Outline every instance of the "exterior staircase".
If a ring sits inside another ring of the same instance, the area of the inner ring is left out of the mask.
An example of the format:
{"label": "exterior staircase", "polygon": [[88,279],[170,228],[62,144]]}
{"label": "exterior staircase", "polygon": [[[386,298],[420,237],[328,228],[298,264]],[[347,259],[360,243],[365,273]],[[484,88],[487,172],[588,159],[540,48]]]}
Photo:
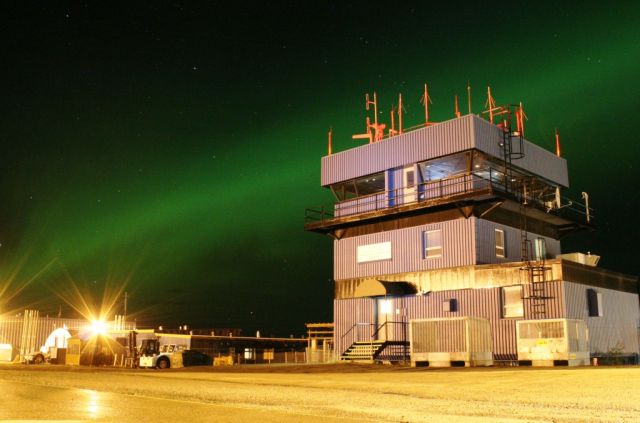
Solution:
{"label": "exterior staircase", "polygon": [[[401,341],[393,341],[376,340],[372,341],[361,341],[355,342],[344,352],[340,358],[340,361],[346,362],[363,363],[373,363],[381,360],[380,355],[388,346],[392,346],[404,348],[408,351],[408,343]],[[401,361],[405,358],[404,355],[394,355],[388,361]]]}

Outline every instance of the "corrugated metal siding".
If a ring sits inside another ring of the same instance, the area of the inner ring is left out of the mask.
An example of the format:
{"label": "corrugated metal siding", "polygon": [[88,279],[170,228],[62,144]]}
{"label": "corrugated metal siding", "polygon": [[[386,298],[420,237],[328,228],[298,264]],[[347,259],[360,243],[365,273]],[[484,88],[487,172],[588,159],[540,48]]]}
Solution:
{"label": "corrugated metal siding", "polygon": [[[521,242],[519,230],[514,228],[474,217],[460,219],[348,238],[334,241],[334,279],[338,280],[374,276],[382,276],[390,274],[404,273],[477,264],[505,263],[521,260]],[[392,259],[377,262],[357,263],[357,246],[386,242],[392,242]],[[423,259],[423,232],[441,228],[443,240],[443,253],[441,258]],[[506,251],[507,257],[503,259],[495,256],[495,229],[502,229],[505,233]],[[545,237],[548,257],[553,257],[560,253],[560,241]],[[533,240],[540,236],[529,232],[529,239]]]}
{"label": "corrugated metal siding", "polygon": [[[427,292],[438,291],[467,289],[490,288],[515,285],[525,283],[529,281],[528,275],[522,271],[523,262],[514,262],[498,265],[475,265],[433,270],[384,275],[384,280],[391,282],[408,282],[416,286],[418,292],[423,291]],[[341,299],[352,298],[359,285],[370,280],[376,280],[376,276],[350,279],[336,280],[335,299]],[[547,281],[563,281],[561,261],[556,259],[548,261],[546,265],[549,269],[545,275]]]}
{"label": "corrugated metal siding", "polygon": [[[509,319],[501,319],[501,292],[499,288],[486,289],[445,291],[434,293],[424,296],[418,296],[408,299],[409,319],[420,318],[434,318],[470,316],[487,318],[491,323],[493,338],[493,352],[496,357],[515,353],[515,320]],[[451,298],[457,299],[457,312],[443,312],[442,302]]]}
{"label": "corrugated metal siding", "polygon": [[[351,179],[466,150],[476,148],[500,159],[502,152],[499,144],[502,138],[501,130],[478,116],[468,115],[460,118],[451,120],[426,128],[413,131],[374,143],[365,145],[323,157],[321,161],[321,185],[326,186],[334,183]],[[532,143],[525,141],[525,158],[513,161],[514,165],[564,186],[568,186],[568,174],[566,160]]]}
{"label": "corrugated metal siding", "polygon": [[[524,155],[523,159],[513,160],[512,164],[563,186],[568,187],[569,185],[567,163],[565,159],[557,156],[553,153],[548,151],[537,145],[525,140],[524,143]],[[495,157],[502,158],[502,148],[499,146],[502,139],[502,130],[489,122],[483,119],[476,117],[473,121],[473,127],[472,131],[474,138],[475,147],[480,150]]]}
{"label": "corrugated metal siding", "polygon": [[373,326],[362,325],[361,327],[353,327],[358,323],[362,323],[371,325],[375,325],[375,312],[376,300],[371,298],[356,298],[358,299],[334,300],[334,318],[335,328],[334,337],[335,351],[338,357],[356,341],[363,340],[373,332]]}
{"label": "corrugated metal siding", "polygon": [[410,340],[412,353],[447,352],[487,352],[493,350],[493,345],[490,322],[486,319],[474,317],[464,317],[460,318],[428,319],[410,320]]}
{"label": "corrugated metal siding", "polygon": [[472,148],[471,131],[471,124],[473,116],[469,115],[461,118],[448,121],[426,128],[416,130],[371,144],[365,145],[323,157],[321,161],[321,182],[323,186],[390,169]]}
{"label": "corrugated metal siding", "polygon": [[[86,328],[90,326],[89,322],[83,319],[70,319],[62,318],[40,317],[37,321],[37,325],[35,331],[35,341],[36,349],[40,348],[54,329],[66,326],[70,331],[74,331]],[[21,346],[21,340],[23,328],[23,318],[16,318],[0,319],[0,343],[12,344],[15,354],[19,353]],[[128,330],[133,329],[133,323],[128,323],[122,328]]]}
{"label": "corrugated metal siding", "polygon": [[[478,218],[476,226],[476,263],[481,264],[501,263],[521,260],[521,237],[519,229]],[[547,254],[548,257],[554,257],[561,253],[561,245],[559,240],[555,240],[551,238],[528,232],[528,239],[533,240],[540,237],[545,239]],[[505,237],[506,258],[500,258],[496,257],[495,248],[495,229],[500,229],[504,231]]]}
{"label": "corrugated metal siding", "polygon": [[411,320],[411,339],[413,352],[465,352],[469,349],[466,342],[467,326],[467,322],[463,320]]}
{"label": "corrugated metal siding", "polygon": [[[533,311],[532,300],[524,300],[524,312],[528,319],[538,319],[543,318],[547,319],[556,318],[562,318],[566,317],[565,304],[565,299],[562,281],[545,282],[544,296],[549,297],[544,300],[544,315],[536,315]],[[523,293],[525,298],[533,295],[531,284],[523,284]]]}
{"label": "corrugated metal siding", "polygon": [[[474,263],[475,242],[475,217],[467,219],[462,218],[455,220],[359,236],[334,241],[334,280],[408,272],[441,268],[469,265]],[[392,245],[392,259],[365,263],[357,263],[357,246],[372,244],[390,241]],[[423,231],[442,229],[442,244],[443,252],[440,258],[423,259]]]}
{"label": "corrugated metal siding", "polygon": [[[494,358],[498,360],[506,359],[515,360],[517,356],[515,327],[517,319],[502,319],[501,288],[488,288],[486,289],[471,289],[431,292],[426,295],[387,298],[391,303],[392,312],[388,320],[407,322],[413,319],[459,317],[481,317],[490,320],[492,333]],[[339,356],[351,345],[353,337],[349,335],[342,337],[356,322],[367,322],[377,324],[375,312],[375,299],[369,298],[334,300],[334,319],[336,326],[336,352]],[[546,318],[562,318],[564,306],[561,282],[549,282],[547,286],[546,294],[555,298],[546,301]],[[387,333],[390,340],[403,340],[401,325],[393,324]],[[457,312],[444,312],[443,302],[450,299],[457,299]],[[525,306],[525,319],[533,319],[528,304],[528,300],[524,300]],[[525,285],[525,296],[529,293]]]}
{"label": "corrugated metal siding", "polygon": [[[564,282],[564,290],[567,307],[567,318],[585,320],[589,330],[590,352],[606,352],[620,343],[624,346],[624,352],[631,353],[640,353],[638,341],[640,323],[640,311],[638,303],[638,294],[618,291],[602,288],[596,288],[572,282]],[[590,288],[602,293],[603,317],[590,317],[588,313],[587,296],[586,290]]]}

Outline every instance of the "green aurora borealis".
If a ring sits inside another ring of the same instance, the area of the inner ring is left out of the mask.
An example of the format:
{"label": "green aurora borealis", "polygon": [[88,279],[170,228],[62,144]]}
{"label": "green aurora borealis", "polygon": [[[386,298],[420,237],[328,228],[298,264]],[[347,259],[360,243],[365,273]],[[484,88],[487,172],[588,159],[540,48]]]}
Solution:
{"label": "green aurora borealis", "polygon": [[[268,6],[250,3],[237,6],[158,5],[144,1],[133,6],[86,3],[24,6],[7,11],[2,36],[8,51],[4,59],[2,207],[0,213],[0,276],[11,283],[0,302],[0,312],[34,306],[46,314],[56,314],[61,301],[53,292],[66,289],[70,279],[83,289],[99,296],[104,286],[127,283],[130,310],[140,321],[197,327],[236,327],[276,334],[301,333],[304,322],[332,320],[331,240],[303,230],[304,207],[331,202],[330,194],[319,187],[320,157],[326,153],[326,131],[332,126],[336,151],[355,146],[350,137],[364,128],[364,92],[378,92],[382,122],[387,122],[389,107],[401,91],[407,109],[405,127],[421,122],[421,84],[429,82],[433,121],[449,119],[453,114],[453,94],[461,95],[461,110],[466,111],[466,83],[472,83],[474,113],[481,110],[488,84],[499,103],[523,101],[528,118],[526,138],[552,151],[554,127],[560,128],[563,157],[568,159],[572,198],[579,200],[581,191],[589,192],[597,230],[567,238],[562,249],[602,254],[602,267],[638,275],[636,210],[640,204],[637,192],[639,143],[634,115],[640,103],[637,78],[640,73],[640,6],[634,2],[585,7],[586,3],[513,3],[508,10],[476,6],[403,6],[388,10],[352,5],[279,3]],[[9,296],[53,260],[51,265],[17,296]]]}

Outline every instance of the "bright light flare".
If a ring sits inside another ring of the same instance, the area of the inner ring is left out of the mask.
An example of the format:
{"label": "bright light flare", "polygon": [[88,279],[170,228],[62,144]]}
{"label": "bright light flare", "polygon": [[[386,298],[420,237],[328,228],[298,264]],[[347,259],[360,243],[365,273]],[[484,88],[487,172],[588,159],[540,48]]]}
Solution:
{"label": "bright light flare", "polygon": [[106,323],[102,320],[93,320],[91,323],[91,329],[92,335],[96,336],[99,335],[103,334],[107,331],[107,327]]}

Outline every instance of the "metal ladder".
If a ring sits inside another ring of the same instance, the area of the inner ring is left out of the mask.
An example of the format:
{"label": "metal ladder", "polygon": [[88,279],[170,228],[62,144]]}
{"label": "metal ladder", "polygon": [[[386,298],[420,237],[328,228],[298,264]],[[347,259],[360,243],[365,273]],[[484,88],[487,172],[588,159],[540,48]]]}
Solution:
{"label": "metal ladder", "polygon": [[549,298],[546,294],[546,273],[549,268],[545,266],[544,259],[541,264],[530,264],[527,269],[529,274],[529,281],[531,289],[529,297],[530,301],[530,310],[533,318],[546,318],[546,304],[545,300]]}

